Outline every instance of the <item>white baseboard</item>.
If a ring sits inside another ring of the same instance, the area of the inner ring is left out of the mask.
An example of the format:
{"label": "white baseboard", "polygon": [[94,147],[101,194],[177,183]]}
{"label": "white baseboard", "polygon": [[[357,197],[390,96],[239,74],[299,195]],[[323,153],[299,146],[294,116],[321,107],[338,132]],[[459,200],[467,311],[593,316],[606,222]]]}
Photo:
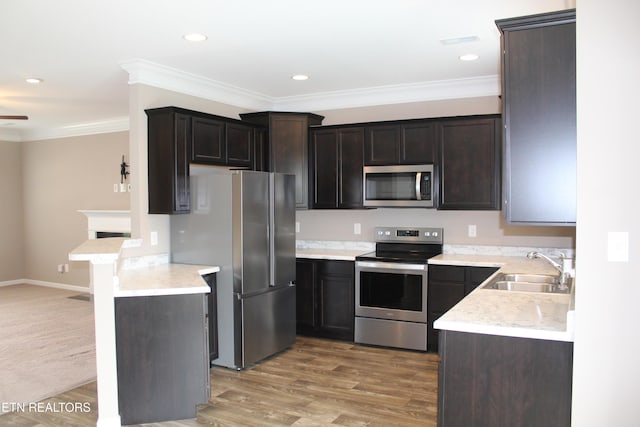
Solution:
{"label": "white baseboard", "polygon": [[5,286],[9,286],[19,284],[26,284],[40,286],[55,288],[72,291],[86,293],[90,293],[90,288],[82,286],[65,284],[53,282],[44,281],[28,279],[18,279],[20,280],[15,280],[0,282],[0,287]]}
{"label": "white baseboard", "polygon": [[10,281],[4,281],[0,282],[0,287],[9,286],[15,285],[18,284],[26,283],[26,280],[12,280]]}

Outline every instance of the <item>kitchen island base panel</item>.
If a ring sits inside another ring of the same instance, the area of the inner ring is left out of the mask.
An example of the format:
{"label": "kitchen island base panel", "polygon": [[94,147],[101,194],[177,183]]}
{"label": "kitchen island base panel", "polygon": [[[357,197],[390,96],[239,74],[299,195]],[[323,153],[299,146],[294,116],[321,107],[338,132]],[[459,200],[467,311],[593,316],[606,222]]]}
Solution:
{"label": "kitchen island base panel", "polygon": [[423,351],[427,351],[427,324],[370,318],[360,317],[356,317],[354,334],[356,343]]}
{"label": "kitchen island base panel", "polygon": [[569,342],[480,334],[442,330],[439,334],[440,363],[438,385],[438,427],[463,426],[481,427],[497,426],[570,427],[571,421],[573,343]]}
{"label": "kitchen island base panel", "polygon": [[118,401],[123,424],[136,424],[192,418],[196,417],[196,405],[207,402],[210,394],[209,373],[209,355],[206,294],[189,294],[183,295],[124,297],[115,299],[117,360],[118,366]]}

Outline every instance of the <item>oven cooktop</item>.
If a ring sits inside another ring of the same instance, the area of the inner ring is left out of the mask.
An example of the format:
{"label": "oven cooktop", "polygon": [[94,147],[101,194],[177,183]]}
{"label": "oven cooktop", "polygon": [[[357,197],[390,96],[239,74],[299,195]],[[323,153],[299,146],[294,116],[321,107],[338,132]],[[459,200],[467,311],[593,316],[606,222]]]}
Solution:
{"label": "oven cooktop", "polygon": [[428,259],[442,253],[443,239],[443,228],[403,227],[375,227],[376,250],[356,257],[356,261],[367,261],[400,262],[426,264]]}

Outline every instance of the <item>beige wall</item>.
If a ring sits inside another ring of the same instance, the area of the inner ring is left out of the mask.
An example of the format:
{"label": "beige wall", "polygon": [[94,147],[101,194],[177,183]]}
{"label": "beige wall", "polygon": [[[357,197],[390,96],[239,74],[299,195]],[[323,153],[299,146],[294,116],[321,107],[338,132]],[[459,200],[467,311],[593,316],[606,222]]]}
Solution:
{"label": "beige wall", "polygon": [[[373,230],[375,226],[405,226],[438,227],[444,228],[444,244],[533,247],[540,248],[575,248],[575,227],[536,227],[508,226],[504,222],[500,211],[440,211],[432,209],[372,209],[370,210],[313,210],[297,212],[297,220],[300,224],[300,232],[296,235],[299,240],[373,241]],[[468,237],[468,225],[476,225],[478,235],[474,238]],[[361,235],[354,235],[354,223],[361,223]]]}
{"label": "beige wall", "polygon": [[23,155],[24,240],[25,247],[24,256],[25,268],[23,278],[38,282],[48,282],[89,287],[89,265],[81,262],[71,263],[69,273],[57,273],[58,264],[68,263],[68,253],[87,239],[87,217],[76,211],[87,209],[129,209],[129,193],[114,193],[113,184],[120,182],[120,165],[123,153],[128,159],[128,132],[111,133],[20,143]]}
{"label": "beige wall", "polygon": [[[431,226],[444,228],[445,244],[540,247],[545,248],[575,248],[575,227],[534,227],[512,226],[505,224],[500,211],[440,211],[429,209],[375,209],[370,210],[297,211],[297,219],[300,223],[299,239],[312,240],[371,241],[374,226]],[[498,97],[479,97],[381,106],[316,112],[325,116],[324,125],[390,120],[500,113],[501,105]],[[477,225],[477,237],[473,238],[468,237],[468,225]],[[362,234],[356,236],[353,232],[355,222],[361,224]]]}
{"label": "beige wall", "polygon": [[13,281],[24,278],[24,249],[23,234],[24,230],[22,192],[22,150],[19,142],[0,142],[0,193],[2,197],[2,206],[0,210],[0,283]]}
{"label": "beige wall", "polygon": [[[638,219],[640,193],[637,189],[640,142],[638,135],[638,112],[640,60],[636,53],[640,32],[637,19],[640,15],[640,2],[623,0],[602,1],[596,0],[577,0],[577,74],[578,176],[576,330],[574,353],[573,425],[581,427],[602,426],[631,427],[639,424],[638,395],[640,388],[640,331],[639,327],[640,277],[640,223]],[[607,261],[608,232],[627,232],[629,237],[629,262]]]}

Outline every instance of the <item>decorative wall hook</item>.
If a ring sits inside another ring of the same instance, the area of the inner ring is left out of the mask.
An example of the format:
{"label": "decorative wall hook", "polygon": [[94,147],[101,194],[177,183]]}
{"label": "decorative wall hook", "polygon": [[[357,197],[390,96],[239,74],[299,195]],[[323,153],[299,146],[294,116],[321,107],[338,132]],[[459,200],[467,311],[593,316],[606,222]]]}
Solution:
{"label": "decorative wall hook", "polygon": [[123,154],[122,158],[122,162],[120,165],[121,184],[123,184],[130,172],[126,171],[129,166],[125,161],[125,157]]}

